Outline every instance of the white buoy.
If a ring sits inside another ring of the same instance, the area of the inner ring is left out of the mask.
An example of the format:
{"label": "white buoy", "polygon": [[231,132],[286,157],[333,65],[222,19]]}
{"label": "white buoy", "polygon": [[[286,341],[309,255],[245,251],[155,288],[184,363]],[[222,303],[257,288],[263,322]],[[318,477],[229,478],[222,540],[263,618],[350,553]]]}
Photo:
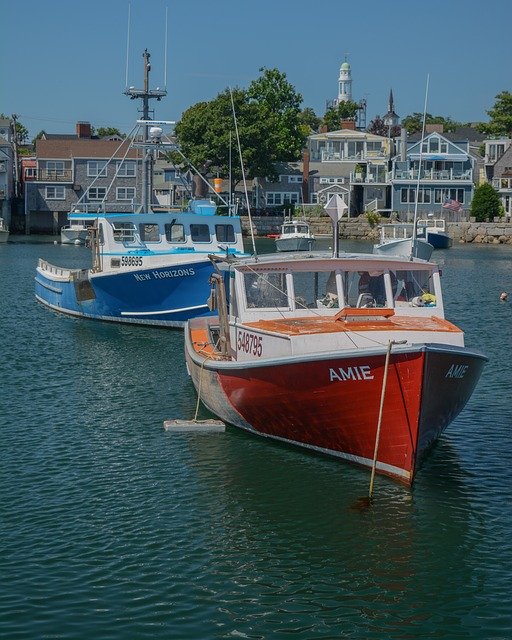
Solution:
{"label": "white buoy", "polygon": [[209,432],[225,432],[225,425],[222,421],[213,419],[205,420],[190,420],[174,419],[164,421],[163,426],[165,430],[175,433],[186,433]]}
{"label": "white buoy", "polygon": [[500,295],[500,300],[503,301],[507,301],[508,297],[508,293],[506,292],[502,292]]}

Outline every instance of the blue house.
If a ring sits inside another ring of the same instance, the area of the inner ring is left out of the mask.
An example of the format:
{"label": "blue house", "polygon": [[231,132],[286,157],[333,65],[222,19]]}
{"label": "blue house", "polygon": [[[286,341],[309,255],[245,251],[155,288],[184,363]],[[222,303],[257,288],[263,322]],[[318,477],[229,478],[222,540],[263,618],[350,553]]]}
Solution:
{"label": "blue house", "polygon": [[439,216],[447,211],[441,207],[447,199],[460,202],[462,212],[467,211],[473,197],[474,183],[475,159],[470,153],[469,141],[459,139],[456,135],[434,131],[421,140],[421,134],[414,134],[405,141],[401,139],[399,145],[399,154],[392,159],[391,186],[391,209],[399,214],[401,220],[412,219],[416,205],[416,194],[418,193],[417,211],[420,218],[424,218],[430,213]]}

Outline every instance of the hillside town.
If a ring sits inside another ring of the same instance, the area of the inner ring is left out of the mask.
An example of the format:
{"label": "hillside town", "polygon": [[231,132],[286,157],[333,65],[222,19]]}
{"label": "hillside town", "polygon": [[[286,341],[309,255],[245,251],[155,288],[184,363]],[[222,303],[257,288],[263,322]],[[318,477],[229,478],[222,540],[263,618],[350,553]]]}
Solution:
{"label": "hillside town", "polygon": [[[348,207],[349,219],[372,212],[380,218],[410,220],[416,208],[419,217],[444,214],[453,222],[469,221],[475,188],[484,183],[490,183],[498,194],[502,208],[502,222],[510,222],[512,215],[512,141],[509,137],[488,138],[474,127],[466,125],[448,133],[441,124],[427,124],[424,131],[408,135],[396,111],[391,89],[386,112],[382,119],[387,129],[387,136],[371,133],[366,125],[366,102],[360,100],[356,117],[340,120],[338,130],[328,130],[325,125],[309,135],[301,159],[294,162],[284,161],[275,163],[276,178],[258,177],[248,181],[248,199],[239,184],[239,190],[231,194],[227,176],[207,175],[213,192],[223,193],[237,204],[242,215],[249,207],[255,215],[268,216],[295,208],[304,212],[324,206],[334,194],[340,195]],[[79,198],[93,207],[103,208],[108,201],[109,211],[124,210],[142,201],[142,160],[140,150],[124,148],[122,136],[98,137],[90,122],[77,122],[74,134],[43,133],[34,145],[20,145],[15,134],[15,119],[3,117],[0,121],[0,215],[13,233],[38,234],[57,234],[68,221],[67,216]],[[164,156],[154,160],[151,197],[153,209],[166,210],[179,207],[200,189],[194,182],[192,173],[174,165]],[[340,67],[337,96],[330,104],[353,101],[351,65],[345,60]]]}

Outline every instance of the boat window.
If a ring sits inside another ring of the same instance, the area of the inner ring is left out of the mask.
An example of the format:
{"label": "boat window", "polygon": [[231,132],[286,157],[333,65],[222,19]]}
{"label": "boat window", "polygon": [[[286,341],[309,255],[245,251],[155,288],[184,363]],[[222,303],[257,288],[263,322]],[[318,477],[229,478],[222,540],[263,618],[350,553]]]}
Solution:
{"label": "boat window", "polygon": [[358,271],[356,272],[347,272],[343,274],[343,286],[346,306],[361,308],[386,307],[386,296],[383,271]]}
{"label": "boat window", "polygon": [[298,225],[297,228],[297,232],[299,233],[308,234],[308,229],[307,225]]}
{"label": "boat window", "polygon": [[143,242],[160,242],[160,233],[158,224],[150,223],[152,224],[139,224],[140,237]]}
{"label": "boat window", "polygon": [[293,277],[295,305],[297,311],[307,308],[339,308],[339,299],[336,282],[336,275],[334,271],[331,272],[294,272]]}
{"label": "boat window", "polygon": [[185,242],[186,238],[185,236],[184,225],[180,223],[172,223],[170,224],[165,224],[164,227],[165,231],[165,235],[167,242],[172,243],[178,243]]}
{"label": "boat window", "polygon": [[232,224],[220,224],[215,226],[216,238],[218,242],[235,242],[235,237],[234,228]]}
{"label": "boat window", "polygon": [[135,233],[135,224],[128,222],[117,222],[112,224],[114,240],[118,242],[130,242],[134,241]]}
{"label": "boat window", "polygon": [[436,306],[436,298],[434,294],[434,285],[431,272],[423,270],[405,270],[403,271],[390,271],[392,289],[394,301],[396,306],[410,305],[411,306]]}
{"label": "boat window", "polygon": [[279,273],[260,273],[248,272],[244,274],[244,281],[248,308],[265,308],[288,307],[288,296],[286,274],[281,272]]}
{"label": "boat window", "polygon": [[210,235],[210,231],[208,225],[204,224],[191,224],[190,227],[191,238],[193,242],[210,242],[211,240]]}

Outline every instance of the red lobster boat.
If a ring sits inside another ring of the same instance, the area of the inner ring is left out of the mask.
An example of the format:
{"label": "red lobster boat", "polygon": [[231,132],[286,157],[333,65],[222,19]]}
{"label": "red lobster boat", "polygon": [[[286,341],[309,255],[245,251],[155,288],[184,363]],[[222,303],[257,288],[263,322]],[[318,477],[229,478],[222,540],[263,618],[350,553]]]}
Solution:
{"label": "red lobster boat", "polygon": [[213,258],[216,268],[211,280],[210,306],[218,309],[218,317],[195,318],[186,323],[185,347],[188,370],[203,404],[224,421],[254,433],[338,457],[370,468],[410,485],[426,451],[466,405],[478,381],[487,358],[480,352],[464,347],[464,332],[445,318],[438,265],[421,260],[363,254],[347,254],[337,257],[315,254],[265,255],[223,263]]}

